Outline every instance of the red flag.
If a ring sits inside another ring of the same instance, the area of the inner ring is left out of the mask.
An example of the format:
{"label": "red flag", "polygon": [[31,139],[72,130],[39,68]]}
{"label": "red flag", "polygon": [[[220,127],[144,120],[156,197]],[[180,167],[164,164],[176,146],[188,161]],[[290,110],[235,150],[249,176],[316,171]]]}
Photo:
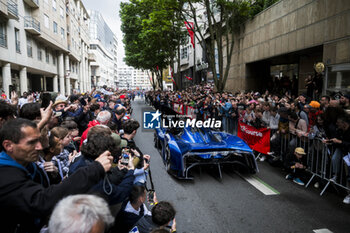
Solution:
{"label": "red flag", "polygon": [[157,71],[159,71],[159,67],[157,65],[156,67]]}
{"label": "red flag", "polygon": [[192,79],[192,78],[185,75],[186,78],[191,81]]}
{"label": "red flag", "polygon": [[171,67],[170,66],[171,76],[172,81],[176,86],[176,83],[173,76],[173,71]]}
{"label": "red flag", "polygon": [[191,39],[191,44],[193,45],[193,49],[195,47],[194,42],[194,23],[192,22],[185,22],[187,21],[184,22],[189,34]]}
{"label": "red flag", "polygon": [[241,122],[239,122],[237,136],[244,140],[251,148],[252,149],[261,153],[266,154],[270,151],[270,129],[265,128],[257,129]]}

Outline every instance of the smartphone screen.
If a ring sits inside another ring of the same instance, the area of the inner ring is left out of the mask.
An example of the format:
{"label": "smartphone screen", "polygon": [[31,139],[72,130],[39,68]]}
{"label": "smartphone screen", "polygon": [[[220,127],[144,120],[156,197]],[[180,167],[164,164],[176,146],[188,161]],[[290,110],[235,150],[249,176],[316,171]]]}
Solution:
{"label": "smartphone screen", "polygon": [[126,166],[127,166],[129,162],[129,158],[130,154],[129,149],[125,148],[122,150],[122,153],[121,164],[125,165]]}
{"label": "smartphone screen", "polygon": [[41,108],[47,108],[49,106],[51,99],[51,94],[49,93],[42,93],[42,99]]}

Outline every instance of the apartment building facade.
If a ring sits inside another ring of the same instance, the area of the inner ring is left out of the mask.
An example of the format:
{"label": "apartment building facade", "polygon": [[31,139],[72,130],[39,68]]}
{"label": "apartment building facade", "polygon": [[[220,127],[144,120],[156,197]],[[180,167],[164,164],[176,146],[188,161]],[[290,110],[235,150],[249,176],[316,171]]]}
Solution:
{"label": "apartment building facade", "polygon": [[[79,89],[83,91],[89,90],[88,79],[89,66],[88,63],[88,52],[89,38],[87,33],[88,23],[88,14],[80,0],[1,0],[0,5],[0,86],[9,97],[10,88],[18,91],[22,93],[26,91],[52,91],[67,95],[71,93],[73,88]],[[71,28],[79,30],[78,32],[73,32]],[[73,40],[75,45],[71,46]]]}
{"label": "apartment building facade", "polygon": [[105,85],[109,87],[116,88],[117,72],[117,42],[116,35],[112,31],[103,18],[101,13],[97,11],[89,11],[91,19],[90,20],[89,30],[90,36],[90,51],[97,58],[91,62],[91,78],[93,81],[93,85],[97,87],[101,87]]}
{"label": "apartment building facade", "polygon": [[150,79],[148,72],[146,71],[135,69],[133,67],[125,66],[119,66],[118,69],[117,77],[118,83],[118,88],[121,89],[140,89],[148,90],[152,88],[151,86]]}

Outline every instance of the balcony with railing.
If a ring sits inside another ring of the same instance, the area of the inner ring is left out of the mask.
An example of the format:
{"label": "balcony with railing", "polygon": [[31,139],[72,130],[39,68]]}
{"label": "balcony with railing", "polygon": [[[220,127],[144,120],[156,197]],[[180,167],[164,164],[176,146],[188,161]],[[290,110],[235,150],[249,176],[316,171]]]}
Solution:
{"label": "balcony with railing", "polygon": [[14,19],[18,20],[19,19],[18,14],[18,5],[15,1],[11,0],[8,0],[7,3],[8,11],[8,15],[7,15],[9,19]]}
{"label": "balcony with railing", "polygon": [[7,48],[7,35],[4,33],[0,32],[0,46],[3,47]]}
{"label": "balcony with railing", "polygon": [[35,8],[39,8],[39,0],[24,0],[24,2],[28,4],[30,7]]}
{"label": "balcony with railing", "polygon": [[39,35],[41,34],[40,27],[40,22],[32,17],[33,16],[25,16],[24,19],[24,29],[28,32],[34,35]]}
{"label": "balcony with railing", "polygon": [[94,62],[96,61],[96,55],[93,53],[89,52],[88,55],[88,60]]}

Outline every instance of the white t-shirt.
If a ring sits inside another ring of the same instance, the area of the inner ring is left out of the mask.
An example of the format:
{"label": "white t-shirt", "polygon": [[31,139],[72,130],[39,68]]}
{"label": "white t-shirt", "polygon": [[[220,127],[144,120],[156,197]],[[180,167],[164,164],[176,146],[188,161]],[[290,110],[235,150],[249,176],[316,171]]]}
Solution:
{"label": "white t-shirt", "polygon": [[28,103],[28,102],[27,98],[20,98],[18,102],[18,104],[20,107],[21,108],[24,104]]}

